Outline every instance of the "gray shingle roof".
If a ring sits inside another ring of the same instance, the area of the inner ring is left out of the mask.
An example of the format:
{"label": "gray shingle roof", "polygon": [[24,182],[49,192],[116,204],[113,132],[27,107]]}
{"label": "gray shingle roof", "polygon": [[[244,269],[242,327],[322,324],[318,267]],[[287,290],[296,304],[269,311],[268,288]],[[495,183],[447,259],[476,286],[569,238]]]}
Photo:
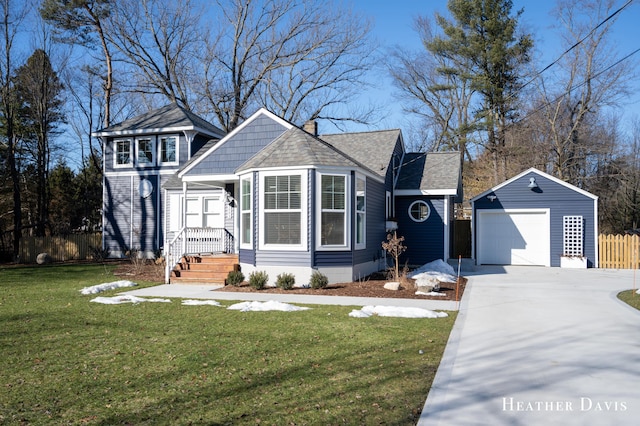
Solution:
{"label": "gray shingle roof", "polygon": [[356,133],[320,135],[321,138],[352,158],[360,162],[379,175],[384,177],[390,164],[394,149],[401,133],[398,129]]}
{"label": "gray shingle roof", "polygon": [[211,136],[220,138],[224,136],[225,132],[214,125],[201,118],[195,114],[181,107],[175,103],[172,103],[163,107],[132,118],[95,132],[96,136],[107,136],[111,134],[122,134],[153,133],[167,129],[196,130]]}
{"label": "gray shingle roof", "polygon": [[348,167],[359,167],[367,169],[367,167],[340,151],[330,144],[298,128],[294,127],[284,133],[238,168],[235,172],[240,172],[256,168],[288,167],[295,166],[325,166]]}
{"label": "gray shingle roof", "polygon": [[427,191],[432,190],[458,190],[460,182],[460,154],[457,152],[447,152],[441,153],[409,153],[405,154],[400,171],[396,188],[409,190],[418,189]]}

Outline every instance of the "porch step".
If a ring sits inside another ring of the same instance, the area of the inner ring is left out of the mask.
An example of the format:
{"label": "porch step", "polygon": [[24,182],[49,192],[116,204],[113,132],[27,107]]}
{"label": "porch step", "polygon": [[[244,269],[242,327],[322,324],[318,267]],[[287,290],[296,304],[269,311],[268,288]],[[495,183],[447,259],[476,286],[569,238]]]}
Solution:
{"label": "porch step", "polygon": [[237,255],[232,255],[225,254],[221,255],[202,256],[196,255],[183,257],[173,270],[170,277],[170,283],[175,284],[183,284],[196,283],[201,284],[205,283],[218,284],[224,284],[228,274],[230,271],[239,270],[239,261]]}

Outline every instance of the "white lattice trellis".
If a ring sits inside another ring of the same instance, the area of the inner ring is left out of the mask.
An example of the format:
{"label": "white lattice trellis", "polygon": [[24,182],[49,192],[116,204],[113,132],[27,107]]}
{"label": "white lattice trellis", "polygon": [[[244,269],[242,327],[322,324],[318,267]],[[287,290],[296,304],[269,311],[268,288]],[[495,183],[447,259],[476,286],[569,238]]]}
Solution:
{"label": "white lattice trellis", "polygon": [[583,256],[583,216],[563,216],[563,255],[568,256]]}

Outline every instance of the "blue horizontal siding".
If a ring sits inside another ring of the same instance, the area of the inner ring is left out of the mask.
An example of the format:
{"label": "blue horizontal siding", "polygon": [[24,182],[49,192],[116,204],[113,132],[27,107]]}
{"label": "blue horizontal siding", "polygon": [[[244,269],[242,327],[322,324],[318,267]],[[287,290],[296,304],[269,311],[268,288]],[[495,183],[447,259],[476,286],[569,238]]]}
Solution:
{"label": "blue horizontal siding", "polygon": [[[355,250],[353,254],[353,265],[376,261],[381,257],[382,251],[382,243],[386,238],[386,202],[385,198],[386,194],[385,188],[383,184],[367,177],[366,186],[366,249]],[[354,213],[353,234],[354,247],[355,245],[355,215]]]}
{"label": "blue horizontal siding", "polygon": [[[444,198],[419,197],[396,197],[396,214],[398,222],[398,226],[397,235],[405,238],[404,244],[407,248],[406,252],[399,258],[403,266],[406,263],[410,265],[421,265],[439,259],[443,259],[444,251],[444,221],[445,215],[444,202]],[[410,217],[408,209],[411,204],[418,200],[422,200],[426,202],[431,210],[428,219],[423,222],[416,222]]]}
{"label": "blue horizontal siding", "polygon": [[245,264],[255,265],[255,253],[253,250],[241,249],[239,251],[239,262]]}
{"label": "blue horizontal siding", "polygon": [[314,258],[314,266],[317,267],[340,266],[351,266],[353,263],[353,251],[316,251]]}
{"label": "blue horizontal siding", "polygon": [[309,252],[301,251],[255,251],[255,265],[259,267],[262,266],[296,266],[311,267],[311,257]]}

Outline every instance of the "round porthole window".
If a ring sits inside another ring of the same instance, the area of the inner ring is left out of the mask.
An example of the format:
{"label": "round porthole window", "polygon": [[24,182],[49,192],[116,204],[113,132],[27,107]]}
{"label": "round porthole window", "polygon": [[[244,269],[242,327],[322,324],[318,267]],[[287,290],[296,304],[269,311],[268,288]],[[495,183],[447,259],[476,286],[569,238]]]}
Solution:
{"label": "round porthole window", "polygon": [[153,186],[152,182],[147,179],[143,178],[140,182],[138,186],[138,192],[139,196],[143,198],[147,198],[152,194],[153,190]]}
{"label": "round porthole window", "polygon": [[412,203],[409,207],[409,214],[412,219],[417,222],[422,222],[428,219],[430,213],[430,209],[428,204],[425,201],[419,200]]}

